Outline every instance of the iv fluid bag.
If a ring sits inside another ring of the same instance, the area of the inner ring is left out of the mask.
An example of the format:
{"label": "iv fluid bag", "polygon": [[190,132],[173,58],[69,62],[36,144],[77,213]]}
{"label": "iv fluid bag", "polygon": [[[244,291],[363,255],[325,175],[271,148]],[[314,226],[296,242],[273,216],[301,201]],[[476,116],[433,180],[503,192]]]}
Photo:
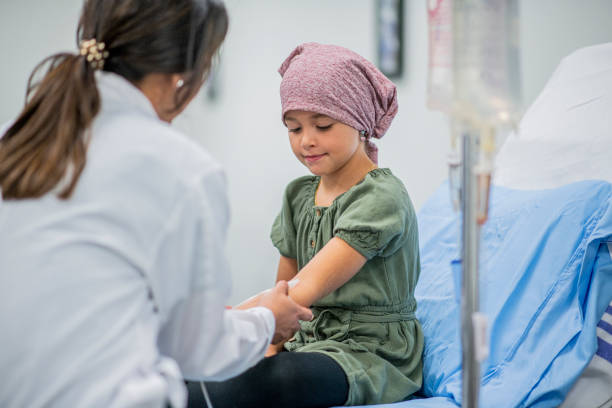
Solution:
{"label": "iv fluid bag", "polygon": [[450,115],[453,98],[453,63],[452,10],[452,0],[428,0],[427,4],[428,10],[429,52],[427,95],[427,108],[441,111]]}
{"label": "iv fluid bag", "polygon": [[453,8],[453,101],[451,114],[457,119],[480,126],[496,126],[515,125],[520,118],[520,82],[518,20],[518,0],[454,0]]}
{"label": "iv fluid bag", "polygon": [[428,0],[429,46],[428,107],[450,114],[457,120],[474,124],[478,126],[497,126],[514,125],[520,117],[520,77],[518,35],[518,0]]}

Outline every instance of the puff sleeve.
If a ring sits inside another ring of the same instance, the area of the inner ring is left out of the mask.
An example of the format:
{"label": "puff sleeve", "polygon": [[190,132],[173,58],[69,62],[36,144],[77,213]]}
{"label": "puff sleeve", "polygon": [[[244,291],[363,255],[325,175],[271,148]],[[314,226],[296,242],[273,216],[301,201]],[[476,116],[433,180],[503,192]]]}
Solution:
{"label": "puff sleeve", "polygon": [[416,217],[412,204],[404,187],[399,180],[392,182],[380,182],[363,183],[351,190],[349,196],[339,204],[333,235],[340,238],[369,260],[376,256],[387,257],[396,252],[406,241],[410,236],[414,235],[416,227]]}
{"label": "puff sleeve", "polygon": [[283,203],[283,206],[280,212],[277,216],[273,224],[270,236],[273,244],[279,251],[280,255],[290,258],[297,258],[296,241],[296,231],[293,223],[292,210],[287,204],[285,199]]}
{"label": "puff sleeve", "polygon": [[305,176],[294,180],[287,185],[283,197],[282,208],[275,220],[272,227],[270,236],[273,244],[279,251],[281,255],[290,258],[297,258],[297,218],[306,204],[309,189],[312,189],[313,177]]}

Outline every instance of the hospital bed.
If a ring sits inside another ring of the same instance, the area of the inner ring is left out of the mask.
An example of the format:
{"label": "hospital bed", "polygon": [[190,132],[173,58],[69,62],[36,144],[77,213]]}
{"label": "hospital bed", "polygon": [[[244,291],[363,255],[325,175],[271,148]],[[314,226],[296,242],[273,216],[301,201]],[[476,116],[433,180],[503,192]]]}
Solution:
{"label": "hospital bed", "polygon": [[[481,230],[480,266],[481,311],[489,317],[490,356],[481,364],[480,407],[612,407],[612,184],[612,43],[580,49],[564,58],[542,92],[523,117],[516,135],[510,135],[501,148],[496,161],[496,172],[490,199],[490,217]],[[443,183],[418,213],[422,270],[416,293],[418,304],[417,315],[423,327],[426,343],[424,354],[424,385],[419,395],[407,401],[379,406],[393,408],[455,407],[461,404],[461,369],[460,312],[456,281],[458,274],[453,274],[450,263],[460,257],[460,217],[451,207],[448,185]]]}

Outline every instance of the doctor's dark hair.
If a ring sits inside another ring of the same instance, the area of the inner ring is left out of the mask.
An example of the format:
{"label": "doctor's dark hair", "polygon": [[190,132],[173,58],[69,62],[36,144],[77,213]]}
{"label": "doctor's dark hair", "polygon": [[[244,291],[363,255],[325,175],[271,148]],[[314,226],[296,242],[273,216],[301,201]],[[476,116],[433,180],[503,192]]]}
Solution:
{"label": "doctor's dark hair", "polygon": [[[33,70],[28,82],[25,107],[12,125],[0,139],[0,183],[3,199],[23,199],[40,197],[57,187],[59,198],[66,199],[70,197],[84,168],[90,127],[100,108],[100,99],[92,67],[85,57],[77,53],[59,53],[46,58]],[[228,28],[228,16],[221,0],[87,0],[84,4],[77,30],[77,45],[86,40],[94,39],[99,43],[103,42],[108,55],[103,64],[103,71],[116,73],[136,85],[147,75],[153,73],[182,74],[184,83],[176,92],[174,112],[180,110],[199,89],[209,73],[213,58],[224,39]]]}

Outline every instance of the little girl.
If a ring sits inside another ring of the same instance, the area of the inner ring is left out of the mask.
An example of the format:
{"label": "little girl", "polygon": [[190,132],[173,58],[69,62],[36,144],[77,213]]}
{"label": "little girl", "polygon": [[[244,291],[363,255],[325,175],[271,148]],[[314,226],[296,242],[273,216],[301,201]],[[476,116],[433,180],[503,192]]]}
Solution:
{"label": "little girl", "polygon": [[287,343],[271,346],[267,358],[239,377],[220,383],[206,383],[213,405],[217,408],[227,406],[303,407],[389,403],[405,399],[421,387],[423,336],[415,315],[416,305],[414,291],[420,271],[417,224],[412,204],[403,184],[389,169],[377,167],[377,149],[370,140],[384,135],[397,111],[396,88],[373,64],[351,51],[338,46],[307,43],[297,47],[282,64],[279,71],[283,78],[280,88],[283,121],[287,128],[293,154],[314,174],[293,180],[286,189],[281,210],[272,227],[271,239],[281,254],[277,279],[290,281],[290,295],[297,303],[312,308],[315,318],[309,322],[302,322],[301,330]]}

